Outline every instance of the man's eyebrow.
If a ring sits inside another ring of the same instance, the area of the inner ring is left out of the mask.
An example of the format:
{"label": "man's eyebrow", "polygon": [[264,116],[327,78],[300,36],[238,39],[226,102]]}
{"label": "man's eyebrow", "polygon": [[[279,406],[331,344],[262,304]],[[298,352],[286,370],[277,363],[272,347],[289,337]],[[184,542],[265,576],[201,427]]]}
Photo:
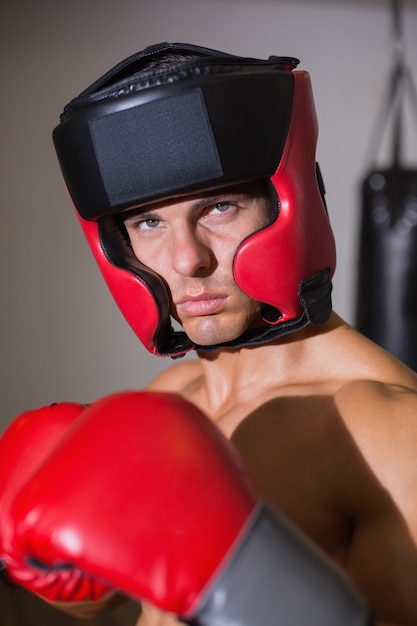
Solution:
{"label": "man's eyebrow", "polygon": [[[193,201],[191,208],[193,210],[198,210],[225,200],[228,199],[233,200],[246,198],[252,195],[248,192],[244,191],[229,190],[225,189],[225,190],[214,195],[210,196],[204,196]],[[122,218],[125,223],[139,216],[156,216],[158,215],[157,211],[163,211],[164,206],[159,206],[156,205],[128,210]]]}
{"label": "man's eyebrow", "polygon": [[248,193],[235,191],[229,191],[225,190],[225,191],[212,196],[206,196],[198,199],[193,203],[191,208],[197,210],[213,204],[215,204],[228,199],[235,200],[248,197],[249,195]]}
{"label": "man's eyebrow", "polygon": [[126,215],[122,217],[123,222],[125,223],[131,221],[133,221],[139,217],[144,217],[145,219],[149,216],[155,215],[156,217],[156,210],[151,208],[145,209],[141,209],[137,208],[139,209],[134,209],[126,213]]}
{"label": "man's eyebrow", "polygon": [[191,207],[193,210],[197,210],[206,206],[217,203],[226,196],[224,195],[226,194],[218,194],[214,196],[207,196],[194,201]]}

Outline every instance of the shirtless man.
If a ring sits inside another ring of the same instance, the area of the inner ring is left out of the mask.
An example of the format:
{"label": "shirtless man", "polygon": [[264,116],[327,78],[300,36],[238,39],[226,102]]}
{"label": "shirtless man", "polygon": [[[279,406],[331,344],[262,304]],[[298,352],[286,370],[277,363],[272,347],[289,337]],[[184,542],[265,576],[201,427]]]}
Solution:
{"label": "shirtless man", "polygon": [[[417,508],[414,501],[417,485],[417,377],[411,370],[351,328],[331,310],[330,294],[334,265],[334,244],[324,205],[322,183],[314,162],[316,126],[307,73],[294,70],[296,60],[281,58],[259,63],[219,55],[181,45],[181,70],[164,56],[171,46],[156,46],[99,82],[70,105],[54,138],[66,181],[95,257],[119,306],[145,346],[154,354],[179,356],[195,348],[199,359],[176,363],[154,381],[150,390],[177,393],[204,411],[236,447],[254,477],[258,494],[287,518],[334,560],[348,575],[367,600],[379,625],[417,624]],[[169,626],[178,620],[145,603],[137,626]],[[143,152],[122,130],[132,132],[142,123],[148,134]],[[206,168],[202,174],[194,140],[203,145]],[[211,127],[193,124],[202,112],[201,92],[204,96],[204,120],[210,119]],[[269,75],[272,62],[279,76],[276,94]],[[184,332],[170,330],[170,315],[180,323]],[[91,134],[80,157],[78,138]],[[216,124],[225,121],[221,145]],[[178,139],[188,125],[190,133],[181,145]],[[132,310],[133,297],[142,303],[141,311]],[[134,118],[129,100],[134,98],[138,118]],[[138,166],[130,166],[136,149]],[[233,93],[233,111],[226,105]],[[155,88],[155,101],[146,95]]]}

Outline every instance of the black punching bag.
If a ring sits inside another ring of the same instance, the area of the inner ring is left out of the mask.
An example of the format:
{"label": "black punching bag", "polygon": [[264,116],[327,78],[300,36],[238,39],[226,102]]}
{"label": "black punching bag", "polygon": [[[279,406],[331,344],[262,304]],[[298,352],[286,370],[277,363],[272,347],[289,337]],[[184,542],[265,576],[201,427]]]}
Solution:
{"label": "black punching bag", "polygon": [[417,115],[417,99],[410,72],[402,64],[398,64],[393,73],[388,101],[388,111],[394,107],[393,122],[393,139],[391,163],[388,167],[379,169],[375,167],[368,172],[361,185],[361,217],[359,247],[359,261],[356,300],[356,326],[359,331],[386,349],[417,371],[417,169],[403,167],[401,157],[402,103],[407,85],[411,90]]}

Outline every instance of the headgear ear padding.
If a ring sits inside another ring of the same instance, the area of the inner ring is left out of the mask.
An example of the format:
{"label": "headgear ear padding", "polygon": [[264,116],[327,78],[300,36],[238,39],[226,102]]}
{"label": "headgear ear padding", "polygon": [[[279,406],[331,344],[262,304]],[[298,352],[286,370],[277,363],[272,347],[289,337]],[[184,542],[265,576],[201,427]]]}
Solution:
{"label": "headgear ear padding", "polygon": [[315,160],[315,153],[318,130],[310,79],[308,73],[297,70],[294,74],[295,81],[293,107],[286,143],[278,169],[271,179],[279,199],[279,218],[267,228],[247,238],[238,248],[234,262],[234,277],[240,288],[247,294],[278,309],[282,315],[276,322],[281,323],[302,316],[304,305],[300,298],[300,281],[328,269],[332,278],[336,260],[334,238],[318,184]]}
{"label": "headgear ear padding", "polygon": [[[236,347],[265,343],[308,324],[325,322],[331,311],[331,279],[335,266],[334,240],[317,178],[315,156],[317,125],[309,75],[303,71],[292,71],[299,61],[286,57],[271,57],[267,60],[249,59],[191,45],[166,43],[152,46],[122,62],[89,87],[66,107],[54,134],[54,142],[64,177],[85,234],[102,273],[121,311],[147,349],[158,355],[179,356],[191,349],[216,350],[221,346],[195,346],[184,332],[172,330],[170,315],[170,294],[163,280],[136,258],[124,232],[121,215],[126,210],[196,194],[257,179],[270,180],[276,191],[279,208],[274,223],[249,237],[238,246],[234,262],[234,278],[242,291],[265,304],[264,317],[268,325],[258,329],[251,329],[225,346]],[[152,70],[146,63],[164,58],[167,53],[185,54],[185,58]]]}
{"label": "headgear ear padding", "polygon": [[139,338],[148,350],[153,351],[152,339],[156,333],[161,319],[161,313],[158,303],[149,287],[137,273],[129,271],[125,268],[121,269],[108,259],[102,246],[102,242],[99,232],[99,226],[97,222],[89,222],[80,218],[82,228],[99,267],[116,302],[122,304],[121,309],[124,313],[124,303],[130,303],[126,309],[127,319],[130,323],[135,320],[141,320],[140,324],[135,325],[134,329]]}

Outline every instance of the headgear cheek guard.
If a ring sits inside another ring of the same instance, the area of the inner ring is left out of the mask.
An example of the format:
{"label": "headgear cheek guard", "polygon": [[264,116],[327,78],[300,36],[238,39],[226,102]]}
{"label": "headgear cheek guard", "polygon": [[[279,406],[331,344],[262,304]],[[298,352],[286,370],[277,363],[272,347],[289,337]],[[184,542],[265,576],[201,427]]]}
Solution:
{"label": "headgear cheek guard", "polygon": [[[105,279],[123,314],[146,348],[154,354],[177,357],[192,349],[215,350],[221,346],[195,346],[184,333],[172,330],[170,315],[170,296],[162,279],[136,259],[124,231],[120,214],[126,210],[257,179],[270,179],[278,199],[278,217],[271,225],[247,238],[239,245],[234,257],[234,277],[241,290],[251,297],[264,303],[264,327],[246,331],[241,337],[224,345],[235,347],[260,344],[303,327],[309,322],[324,323],[331,313],[331,281],[335,267],[335,245],[323,198],[324,193],[315,160],[317,125],[309,75],[304,71],[292,71],[299,61],[285,57],[271,57],[267,60],[248,59],[186,44],[161,44],[152,46],[120,63],[92,85],[66,107],[53,136],[62,171],[84,232]],[[185,55],[185,59],[154,69],[142,69],[169,53]]]}

